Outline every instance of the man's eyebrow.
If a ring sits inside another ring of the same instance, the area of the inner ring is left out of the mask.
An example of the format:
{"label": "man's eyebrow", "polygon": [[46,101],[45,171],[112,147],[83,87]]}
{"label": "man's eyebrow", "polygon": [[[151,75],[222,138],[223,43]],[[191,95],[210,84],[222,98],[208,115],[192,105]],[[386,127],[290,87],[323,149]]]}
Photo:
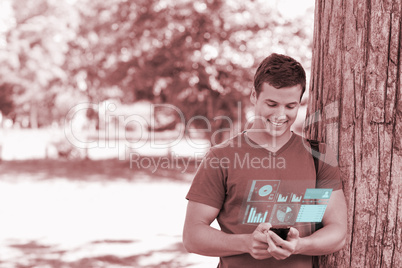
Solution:
{"label": "man's eyebrow", "polygon": [[[265,102],[270,102],[275,104],[279,103],[275,101],[270,99],[266,99]],[[292,105],[300,103],[296,101],[295,101],[293,102],[285,104],[288,105]]]}

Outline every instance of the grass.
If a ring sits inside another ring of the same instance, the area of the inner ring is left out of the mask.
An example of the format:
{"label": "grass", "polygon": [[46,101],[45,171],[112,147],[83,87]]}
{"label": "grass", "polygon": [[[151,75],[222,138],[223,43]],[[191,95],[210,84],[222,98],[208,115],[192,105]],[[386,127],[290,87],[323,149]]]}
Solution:
{"label": "grass", "polygon": [[[196,169],[196,165],[193,161],[185,171],[183,166],[181,169],[173,168],[161,168],[154,165],[139,168],[135,165],[130,165],[130,161],[123,161],[115,159],[107,160],[101,160],[95,161],[86,159],[84,160],[65,160],[52,159],[48,160],[34,160],[12,161],[2,161],[0,164],[0,180],[7,180],[11,179],[16,180],[28,177],[33,180],[51,180],[61,178],[73,181],[111,182],[115,180],[124,180],[133,182],[138,181],[146,181],[150,180],[155,181],[190,182]],[[158,161],[157,157],[154,157],[156,163]],[[147,159],[151,159],[149,156]]]}
{"label": "grass", "polygon": [[[71,268],[110,267],[148,267],[152,268],[161,267],[210,267],[210,263],[203,266],[203,259],[193,259],[191,254],[187,253],[182,245],[180,235],[176,231],[172,234],[156,234],[149,236],[156,241],[148,241],[142,237],[135,239],[131,236],[126,239],[113,237],[101,236],[86,243],[76,243],[74,247],[69,247],[62,244],[52,244],[39,239],[8,239],[0,244],[0,252],[4,252],[0,259],[0,267],[17,267],[21,268],[42,267]],[[17,189],[27,181],[36,185],[46,185],[50,182],[63,180],[73,185],[82,182],[92,185],[106,185],[101,192],[94,192],[96,197],[111,193],[108,186],[123,184],[124,185],[133,185],[134,189],[133,195],[143,192],[144,196],[148,195],[149,189],[157,189],[158,185],[169,185],[173,188],[180,185],[179,197],[169,199],[168,195],[163,197],[165,207],[177,206],[185,202],[182,190],[189,186],[196,168],[196,163],[190,163],[187,170],[172,168],[156,168],[152,166],[146,168],[130,167],[129,161],[109,160],[94,161],[90,160],[79,160],[71,161],[56,159],[48,160],[6,161],[0,162],[0,182],[13,189]],[[118,220],[127,217],[127,211],[117,215],[104,206],[110,197],[105,196],[101,208]],[[65,189],[60,194],[65,195],[65,191],[71,191],[71,198],[86,200],[82,193],[93,194],[88,186],[85,191],[74,194],[74,189]],[[7,205],[10,216],[16,209],[11,202],[0,207],[0,212]],[[171,217],[176,217],[185,213],[185,209],[179,206]],[[146,203],[153,212],[160,204]],[[127,208],[135,210],[135,204],[128,204]],[[137,202],[142,197],[137,197],[127,200]],[[121,249],[128,254],[114,254]],[[32,200],[32,196],[28,196],[22,203]],[[65,215],[75,215],[74,212],[66,211]],[[67,200],[60,205],[64,206],[72,201]],[[117,228],[101,222],[107,228]],[[145,222],[138,225],[142,228],[148,224]],[[158,232],[167,232],[168,226]],[[60,230],[69,230],[64,226],[60,226]],[[93,217],[93,212],[88,211],[88,216]],[[121,191],[125,198],[128,192]],[[80,227],[85,230],[85,221]],[[52,200],[57,205],[59,199]],[[72,211],[78,209],[73,204]],[[149,219],[151,223],[159,219]],[[15,211],[15,213],[24,213],[24,211]],[[39,212],[32,215],[44,215]],[[30,221],[25,223],[28,229]],[[130,228],[128,228],[126,232],[130,235]],[[39,193],[46,195],[46,190]],[[8,257],[7,252],[14,252]],[[134,187],[144,187],[142,190]],[[71,220],[85,220],[85,218]],[[182,220],[170,221],[174,223]],[[216,266],[217,260],[212,263]],[[36,208],[46,210],[48,208]],[[68,225],[68,221],[62,223]],[[70,236],[74,236],[73,230]],[[56,188],[47,187],[51,190]],[[10,257],[13,253],[15,257]],[[50,218],[45,220],[54,220]],[[20,193],[16,190],[16,194]],[[117,200],[116,204],[120,204]]]}

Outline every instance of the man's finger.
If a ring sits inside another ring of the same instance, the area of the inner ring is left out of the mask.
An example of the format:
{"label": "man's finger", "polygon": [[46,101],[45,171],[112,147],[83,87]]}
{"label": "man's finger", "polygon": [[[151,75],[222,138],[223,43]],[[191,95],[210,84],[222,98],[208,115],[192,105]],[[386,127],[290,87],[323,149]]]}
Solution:
{"label": "man's finger", "polygon": [[[269,234],[267,238],[268,248],[268,252],[276,259],[284,259],[286,256],[286,250],[285,250],[277,245],[275,243],[272,239],[270,235]],[[273,233],[271,230],[270,233]]]}
{"label": "man's finger", "polygon": [[274,232],[270,231],[269,231],[267,236],[266,239],[268,246],[271,251],[275,250],[277,247],[274,241],[273,242],[271,235],[269,234]]}
{"label": "man's finger", "polygon": [[299,231],[295,228],[291,227],[289,231],[288,236],[290,238],[295,238],[299,237]]}
{"label": "man's finger", "polygon": [[269,230],[272,226],[270,223],[261,223],[257,226],[256,230],[261,232],[263,233]]}
{"label": "man's finger", "polygon": [[266,234],[258,232],[254,234],[254,239],[258,241],[258,242],[262,242],[262,243],[266,244],[268,233],[264,233]]}
{"label": "man's finger", "polygon": [[276,246],[287,250],[291,250],[291,243],[288,241],[281,238],[276,234],[274,232],[270,231],[269,234],[271,239],[275,244]]}
{"label": "man's finger", "polygon": [[269,231],[269,235],[272,240],[273,240],[276,245],[282,245],[284,241],[284,240],[275,233],[273,231]]}

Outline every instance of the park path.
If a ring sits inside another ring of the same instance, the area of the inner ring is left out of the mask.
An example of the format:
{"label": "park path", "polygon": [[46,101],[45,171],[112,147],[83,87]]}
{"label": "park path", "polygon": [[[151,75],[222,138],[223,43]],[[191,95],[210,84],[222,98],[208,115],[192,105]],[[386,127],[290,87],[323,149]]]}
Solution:
{"label": "park path", "polygon": [[[0,182],[0,268],[20,266],[31,267],[41,261],[41,267],[81,267],[84,260],[93,258],[92,267],[213,267],[217,265],[217,259],[204,257],[186,253],[181,244],[181,235],[187,201],[184,198],[189,186],[189,182],[149,181],[132,182],[123,180],[89,182],[85,181],[73,181],[60,178],[52,180],[38,180],[21,178],[14,180],[2,178]],[[52,262],[59,265],[52,266]]]}

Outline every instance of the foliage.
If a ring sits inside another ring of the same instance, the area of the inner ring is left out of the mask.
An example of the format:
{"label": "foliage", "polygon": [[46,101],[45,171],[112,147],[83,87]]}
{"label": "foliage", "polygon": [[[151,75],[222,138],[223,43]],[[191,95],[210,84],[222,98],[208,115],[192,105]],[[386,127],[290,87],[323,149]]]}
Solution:
{"label": "foliage", "polygon": [[11,1],[13,13],[9,16],[13,22],[5,33],[6,49],[0,52],[0,60],[5,63],[0,70],[2,80],[21,89],[13,92],[13,110],[19,115],[23,115],[33,106],[38,107],[40,117],[46,117],[42,124],[61,119],[62,113],[52,111],[58,108],[54,104],[59,95],[68,96],[63,92],[77,91],[80,99],[73,98],[70,102],[97,102],[112,98],[118,98],[125,102],[133,102],[144,99],[157,103],[169,103],[177,106],[189,118],[195,115],[202,115],[211,119],[217,115],[226,115],[236,120],[236,106],[238,101],[247,101],[252,85],[252,77],[257,65],[264,57],[273,52],[288,53],[309,66],[311,42],[310,26],[302,17],[289,21],[282,17],[276,8],[276,1],[206,0],[164,0],[154,1],[140,0],[136,1],[120,0],[87,0],[77,1],[35,0]]}
{"label": "foliage", "polygon": [[[0,51],[2,65],[0,73],[1,81],[13,86],[13,100],[15,116],[22,120],[31,112],[39,113],[34,123],[30,120],[33,127],[39,125],[37,119],[41,120],[43,124],[49,124],[52,120],[48,116],[54,107],[53,102],[56,95],[62,92],[61,84],[67,79],[67,74],[62,68],[68,48],[67,40],[75,35],[75,31],[70,27],[69,18],[69,12],[75,11],[66,4],[48,0],[28,1],[9,1],[13,11],[10,16],[8,28],[5,34],[5,47]],[[0,110],[4,111],[2,106]]]}

